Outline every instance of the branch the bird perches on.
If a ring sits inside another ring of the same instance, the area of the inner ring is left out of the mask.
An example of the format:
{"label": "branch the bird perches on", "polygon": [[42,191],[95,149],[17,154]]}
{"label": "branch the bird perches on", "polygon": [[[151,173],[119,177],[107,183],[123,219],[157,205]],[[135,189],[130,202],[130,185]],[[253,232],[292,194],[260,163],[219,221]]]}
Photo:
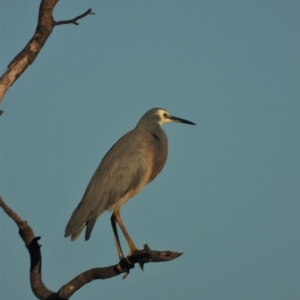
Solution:
{"label": "branch the bird perches on", "polygon": [[130,269],[134,268],[134,264],[138,263],[143,270],[144,263],[170,261],[182,255],[182,253],[169,251],[155,251],[150,249],[148,245],[144,245],[144,250],[138,250],[129,257],[111,266],[99,268],[94,268],[86,271],[80,274],[64,285],[56,293],[50,290],[43,284],[42,277],[41,262],[42,262],[40,245],[39,244],[40,237],[35,237],[33,230],[28,224],[27,221],[22,220],[12,209],[10,209],[0,196],[0,205],[6,214],[12,219],[13,219],[19,228],[19,233],[30,255],[30,281],[32,290],[35,296],[39,299],[57,300],[68,299],[78,290],[86,284],[97,279],[107,279],[125,273],[124,278],[128,275]]}

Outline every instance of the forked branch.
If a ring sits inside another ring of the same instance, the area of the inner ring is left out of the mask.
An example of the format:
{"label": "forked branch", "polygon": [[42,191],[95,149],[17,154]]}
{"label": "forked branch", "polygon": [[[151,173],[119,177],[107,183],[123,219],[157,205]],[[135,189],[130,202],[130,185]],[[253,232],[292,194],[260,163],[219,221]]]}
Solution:
{"label": "forked branch", "polygon": [[12,60],[8,66],[6,71],[0,79],[0,103],[8,90],[19,77],[27,68],[31,64],[33,63],[42,48],[46,42],[52,31],[55,25],[69,24],[73,24],[78,25],[77,20],[84,18],[85,16],[94,14],[91,9],[88,10],[83,14],[71,20],[63,21],[56,22],[53,18],[52,14],[55,6],[59,0],[41,0],[39,11],[38,22],[35,32],[33,36],[28,43],[20,53]]}

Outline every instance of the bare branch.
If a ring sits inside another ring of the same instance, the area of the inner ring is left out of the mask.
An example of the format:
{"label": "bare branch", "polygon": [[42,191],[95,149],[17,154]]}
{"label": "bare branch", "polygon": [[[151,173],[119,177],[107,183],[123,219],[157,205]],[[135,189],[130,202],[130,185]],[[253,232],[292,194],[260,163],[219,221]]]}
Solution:
{"label": "bare branch", "polygon": [[61,288],[58,293],[61,298],[69,298],[78,290],[83,286],[88,283],[94,280],[99,279],[106,279],[125,273],[122,279],[126,278],[129,273],[129,270],[134,268],[135,263],[138,263],[143,270],[144,263],[169,261],[175,259],[183,254],[178,252],[164,251],[155,251],[150,249],[148,245],[144,245],[144,249],[136,252],[131,256],[127,258],[115,265],[107,267],[101,268],[94,268],[84,272],[76,277],[68,283]]}
{"label": "bare branch", "polygon": [[15,221],[15,222],[19,227],[19,225],[22,221],[22,220],[14,211],[9,208],[3,200],[1,196],[0,197],[0,205],[5,213],[11,218]]}
{"label": "bare branch", "polygon": [[[38,22],[36,30],[32,38],[20,53],[12,60],[8,66],[6,71],[0,79],[0,103],[8,90],[19,77],[27,68],[31,64],[33,63],[42,48],[46,42],[52,31],[55,25],[60,25],[59,22],[55,22],[52,16],[53,10],[58,1],[59,0],[42,0],[40,4]],[[93,14],[90,8],[88,11],[72,20],[68,21],[61,21],[72,23],[78,25],[77,20],[86,16],[86,15]]]}
{"label": "bare branch", "polygon": [[143,250],[139,250],[121,261],[115,265],[101,268],[94,268],[81,273],[69,282],[61,287],[58,292],[54,292],[48,289],[44,284],[42,280],[41,269],[42,260],[40,246],[38,242],[41,237],[35,237],[32,229],[27,222],[22,220],[14,211],[7,206],[0,196],[0,205],[7,214],[9,216],[15,221],[19,228],[19,233],[25,244],[30,256],[30,277],[31,287],[34,294],[38,299],[53,300],[61,300],[70,298],[74,293],[86,284],[97,279],[107,279],[125,273],[124,278],[129,274],[130,269],[133,269],[137,262],[143,270],[144,263],[169,261],[179,257],[183,253],[167,251],[156,251],[152,250],[145,244]]}
{"label": "bare branch", "polygon": [[30,277],[31,287],[34,294],[38,299],[46,299],[54,293],[51,291],[43,284],[41,276],[41,256],[40,247],[37,241],[41,238],[35,237],[32,228],[28,225],[26,221],[22,220],[13,210],[8,207],[0,196],[0,205],[7,214],[15,221],[19,228],[19,233],[21,237],[24,242],[26,247],[29,251],[31,263],[30,268]]}
{"label": "bare branch", "polygon": [[78,20],[85,17],[85,16],[89,15],[93,15],[96,13],[92,13],[92,9],[87,10],[84,14],[83,12],[83,14],[76,17],[70,20],[58,21],[53,21],[54,25],[58,25],[71,24],[78,25],[80,24],[76,21]]}

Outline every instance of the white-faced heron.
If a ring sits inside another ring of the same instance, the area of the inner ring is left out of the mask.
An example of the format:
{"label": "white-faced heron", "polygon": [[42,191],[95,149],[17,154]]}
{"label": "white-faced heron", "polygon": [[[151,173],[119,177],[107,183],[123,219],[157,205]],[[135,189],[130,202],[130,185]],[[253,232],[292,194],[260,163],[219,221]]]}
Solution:
{"label": "white-faced heron", "polygon": [[155,108],[146,112],[142,117],[135,128],[127,133],[117,141],[107,153],[102,160],[89,183],[81,201],[73,213],[65,229],[65,237],[71,236],[71,241],[75,240],[86,226],[85,240],[89,239],[93,228],[97,219],[104,211],[109,210],[113,211],[111,218],[111,222],[120,260],[124,258],[117,233],[116,222],[117,222],[125,237],[130,247],[130,252],[129,256],[137,250],[137,249],[125,228],[120,215],[120,209],[128,200],[139,192],[143,187],[154,179],[161,171],[167,159],[168,145],[167,137],[165,133],[161,128],[164,123],[173,122],[177,122],[195,125],[194,123],[183,119],[172,116],[165,109]]}

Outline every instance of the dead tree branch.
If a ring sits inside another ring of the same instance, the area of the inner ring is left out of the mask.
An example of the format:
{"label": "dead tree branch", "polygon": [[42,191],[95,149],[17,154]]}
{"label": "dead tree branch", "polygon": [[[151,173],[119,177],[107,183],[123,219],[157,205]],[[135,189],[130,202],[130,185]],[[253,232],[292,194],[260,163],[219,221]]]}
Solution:
{"label": "dead tree branch", "polygon": [[37,28],[33,36],[23,50],[12,60],[8,66],[6,71],[0,79],[0,103],[8,90],[19,77],[27,68],[31,64],[33,63],[42,48],[56,25],[68,24],[72,23],[78,25],[77,19],[78,20],[85,17],[85,16],[94,14],[91,9],[88,10],[83,14],[71,20],[63,21],[56,22],[53,18],[52,14],[55,6],[59,0],[42,0],[40,4],[38,20]]}
{"label": "dead tree branch", "polygon": [[85,16],[90,15],[94,15],[94,13],[92,13],[92,9],[87,10],[84,14],[83,12],[83,14],[78,16],[74,18],[69,20],[59,21],[53,21],[54,25],[60,25],[71,24],[78,25],[80,24],[76,21],[78,20],[85,17]]}
{"label": "dead tree branch", "polygon": [[101,268],[94,268],[86,271],[80,274],[59,289],[58,292],[54,292],[48,289],[43,283],[42,278],[41,263],[42,265],[41,250],[38,241],[41,237],[35,237],[32,229],[27,222],[21,219],[13,210],[8,207],[0,196],[0,205],[9,217],[13,219],[19,228],[19,233],[30,255],[30,277],[31,287],[34,294],[38,299],[49,300],[61,300],[70,298],[74,293],[86,284],[97,279],[107,279],[125,273],[124,278],[128,275],[130,269],[134,268],[135,264],[138,263],[143,270],[144,263],[170,261],[182,255],[183,253],[167,251],[156,251],[152,250],[145,244],[143,250],[139,250],[129,257],[121,261],[115,265]]}

